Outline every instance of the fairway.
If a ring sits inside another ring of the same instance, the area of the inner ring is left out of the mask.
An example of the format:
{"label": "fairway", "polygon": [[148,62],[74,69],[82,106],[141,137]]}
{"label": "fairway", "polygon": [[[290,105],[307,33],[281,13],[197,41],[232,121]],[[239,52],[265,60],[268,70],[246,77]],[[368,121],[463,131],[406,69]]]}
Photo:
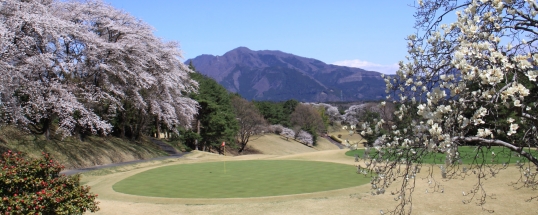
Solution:
{"label": "fairway", "polygon": [[183,164],[156,168],[129,177],[113,185],[113,189],[117,192],[135,195],[158,197],[179,198],[242,198],[285,195],[325,191],[358,186],[369,182],[371,179],[357,174],[354,166],[326,162],[283,160],[257,160],[251,161],[214,162],[190,164]]}
{"label": "fairway", "polygon": [[[517,163],[518,161],[523,162],[528,162],[527,158],[520,157],[516,155],[511,151],[504,147],[491,147],[489,148],[483,147],[479,149],[474,146],[462,146],[457,148],[460,154],[461,160],[463,164],[478,164],[482,163],[490,164]],[[423,163],[434,164],[444,164],[446,158],[445,154],[439,153],[428,153],[423,157]],[[358,149],[345,152],[347,156],[353,156],[358,155],[362,158],[364,155],[364,149]],[[372,148],[370,152],[370,156],[374,156],[377,154],[376,150]],[[538,153],[536,150],[525,150],[536,156]],[[495,157],[492,156],[494,151]],[[475,158],[476,154],[478,156]]]}

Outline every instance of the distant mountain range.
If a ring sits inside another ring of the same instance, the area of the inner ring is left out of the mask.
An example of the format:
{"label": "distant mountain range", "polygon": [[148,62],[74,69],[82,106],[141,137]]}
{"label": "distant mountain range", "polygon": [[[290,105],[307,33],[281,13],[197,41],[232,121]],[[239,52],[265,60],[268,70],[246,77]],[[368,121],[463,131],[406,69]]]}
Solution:
{"label": "distant mountain range", "polygon": [[380,73],[361,69],[327,64],[315,59],[302,57],[278,51],[254,51],[244,47],[240,47],[227,52],[223,56],[203,55],[186,61],[186,65],[191,61],[198,71],[214,79],[231,92],[237,92],[243,97],[249,100],[266,101],[282,101],[290,99],[307,102],[376,100],[385,98],[385,84]]}

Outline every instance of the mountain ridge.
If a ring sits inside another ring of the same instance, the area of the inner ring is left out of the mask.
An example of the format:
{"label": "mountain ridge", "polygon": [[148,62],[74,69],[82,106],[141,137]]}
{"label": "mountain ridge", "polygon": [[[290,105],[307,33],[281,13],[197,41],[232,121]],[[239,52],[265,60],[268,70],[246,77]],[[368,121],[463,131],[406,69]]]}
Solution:
{"label": "mountain ridge", "polygon": [[186,61],[187,64],[191,62],[199,72],[212,78],[232,92],[238,93],[246,99],[279,101],[291,99],[308,102],[342,101],[371,100],[383,99],[385,95],[385,85],[380,73],[356,68],[327,64],[316,59],[303,57],[276,50],[253,51],[246,47],[239,47],[219,56],[205,54]]}

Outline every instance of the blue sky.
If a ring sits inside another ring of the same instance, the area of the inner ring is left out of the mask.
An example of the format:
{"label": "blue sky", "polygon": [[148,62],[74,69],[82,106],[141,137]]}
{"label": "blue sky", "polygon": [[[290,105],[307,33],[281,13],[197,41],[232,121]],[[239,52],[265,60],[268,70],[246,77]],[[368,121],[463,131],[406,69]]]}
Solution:
{"label": "blue sky", "polygon": [[247,47],[253,50],[277,50],[305,57],[314,58],[328,63],[358,67],[393,74],[397,68],[396,64],[407,55],[405,36],[416,32],[413,28],[414,21],[413,17],[414,9],[408,5],[414,5],[416,0],[337,0],[333,1],[325,0],[179,0],[154,0],[150,1],[134,0],[104,0],[104,1],[141,19],[154,27],[156,35],[166,40],[179,41],[185,59],[193,58],[201,54],[222,55],[228,51],[241,46]]}

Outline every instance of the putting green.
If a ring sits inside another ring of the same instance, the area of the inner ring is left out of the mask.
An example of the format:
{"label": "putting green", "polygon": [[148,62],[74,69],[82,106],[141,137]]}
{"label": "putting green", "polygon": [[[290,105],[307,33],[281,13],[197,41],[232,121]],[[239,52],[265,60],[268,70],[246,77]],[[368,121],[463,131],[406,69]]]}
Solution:
{"label": "putting green", "polygon": [[175,165],[162,167],[146,171],[127,178],[113,185],[113,189],[118,192],[135,195],[159,197],[180,198],[241,198],[285,195],[325,191],[358,186],[370,182],[370,178],[356,174],[355,166],[324,162],[284,160],[257,160],[255,161],[245,161],[217,162]]}

